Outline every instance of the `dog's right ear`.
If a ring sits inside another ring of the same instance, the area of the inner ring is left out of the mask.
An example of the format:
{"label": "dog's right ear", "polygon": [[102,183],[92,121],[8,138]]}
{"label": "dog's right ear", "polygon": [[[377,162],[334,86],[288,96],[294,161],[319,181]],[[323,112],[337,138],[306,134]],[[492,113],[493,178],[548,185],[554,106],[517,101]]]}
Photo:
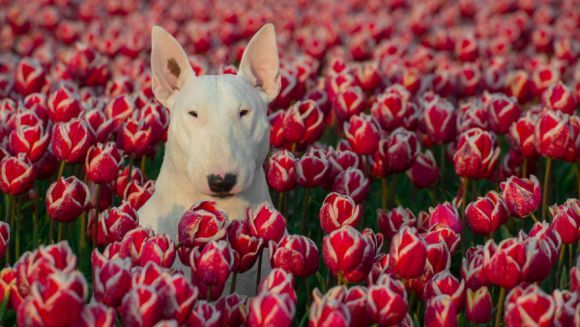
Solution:
{"label": "dog's right ear", "polygon": [[186,53],[174,37],[161,27],[157,26],[153,26],[152,31],[151,74],[151,81],[153,93],[159,102],[169,109],[171,108],[174,101],[173,95],[182,88],[189,78],[194,77],[195,74],[188,60]]}

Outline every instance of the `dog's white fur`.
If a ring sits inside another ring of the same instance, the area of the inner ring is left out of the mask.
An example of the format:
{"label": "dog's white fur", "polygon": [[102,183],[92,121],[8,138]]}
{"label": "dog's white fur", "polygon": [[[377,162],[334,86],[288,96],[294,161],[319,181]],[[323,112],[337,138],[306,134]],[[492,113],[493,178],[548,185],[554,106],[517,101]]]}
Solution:
{"label": "dog's white fur", "polygon": [[[263,167],[269,148],[269,123],[267,117],[267,103],[276,97],[280,89],[279,61],[273,24],[267,24],[260,29],[249,42],[243,55],[237,75],[214,75],[196,76],[183,49],[175,39],[161,27],[154,26],[152,32],[152,53],[151,57],[152,85],[155,98],[170,110],[170,120],[164,158],[155,186],[155,192],[138,212],[141,225],[152,228],[157,233],[166,233],[175,241],[179,219],[194,203],[203,200],[212,200],[233,219],[243,219],[247,208],[253,209],[263,202],[271,202]],[[237,175],[237,182],[230,192],[231,196],[221,198],[213,195],[208,185],[208,175],[224,176],[227,172]],[[244,288],[244,276],[240,276],[239,285]],[[246,274],[249,279],[256,271]]]}

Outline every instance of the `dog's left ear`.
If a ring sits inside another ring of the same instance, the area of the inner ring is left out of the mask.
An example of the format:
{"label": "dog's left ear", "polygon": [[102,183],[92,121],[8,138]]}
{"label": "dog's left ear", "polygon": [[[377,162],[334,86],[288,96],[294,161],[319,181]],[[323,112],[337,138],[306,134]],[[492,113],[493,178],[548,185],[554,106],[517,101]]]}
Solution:
{"label": "dog's left ear", "polygon": [[176,39],[164,29],[158,26],[153,26],[152,31],[152,46],[151,59],[152,81],[151,79],[153,93],[159,102],[169,109],[171,109],[174,99],[173,95],[182,88],[189,78],[195,76],[195,74],[185,52]]}
{"label": "dog's left ear", "polygon": [[241,61],[238,74],[248,80],[263,93],[268,102],[273,100],[279,93],[281,86],[281,80],[279,70],[279,62],[274,25],[270,23],[263,26],[252,38],[245,49]]}

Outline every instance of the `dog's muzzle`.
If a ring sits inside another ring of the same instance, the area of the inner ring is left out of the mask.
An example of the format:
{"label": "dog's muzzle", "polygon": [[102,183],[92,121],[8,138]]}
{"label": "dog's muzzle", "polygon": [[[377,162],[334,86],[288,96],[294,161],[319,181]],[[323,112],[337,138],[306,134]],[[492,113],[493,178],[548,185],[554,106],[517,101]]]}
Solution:
{"label": "dog's muzzle", "polygon": [[214,196],[219,197],[226,197],[232,195],[229,193],[233,188],[237,181],[237,175],[228,173],[224,177],[217,175],[211,175],[207,176],[208,184],[210,191],[214,193]]}

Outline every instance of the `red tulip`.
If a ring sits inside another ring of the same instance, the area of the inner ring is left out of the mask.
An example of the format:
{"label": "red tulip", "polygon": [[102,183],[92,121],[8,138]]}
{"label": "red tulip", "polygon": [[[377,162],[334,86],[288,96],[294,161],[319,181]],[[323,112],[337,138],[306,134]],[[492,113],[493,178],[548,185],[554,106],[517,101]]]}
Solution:
{"label": "red tulip", "polygon": [[286,192],[294,189],[296,182],[295,164],[296,160],[292,152],[285,150],[274,152],[268,161],[267,178],[268,185],[277,192]]}
{"label": "red tulip", "polygon": [[232,220],[228,227],[228,239],[233,249],[237,254],[239,263],[236,271],[240,272],[244,272],[250,269],[255,263],[258,257],[259,252],[264,246],[264,239],[253,236],[250,233],[248,224],[246,220]]}
{"label": "red tulip", "polygon": [[370,286],[368,290],[367,303],[368,310],[373,322],[383,326],[397,325],[401,323],[405,317],[408,309],[407,296],[404,286],[401,282],[386,274],[382,274],[375,285]]}
{"label": "red tulip", "polygon": [[514,150],[519,150],[525,158],[535,157],[537,153],[535,146],[535,142],[534,133],[535,127],[537,120],[537,116],[532,114],[529,110],[525,115],[520,118],[511,125],[509,132],[509,136],[510,144]]}
{"label": "red tulip", "polygon": [[424,188],[428,187],[432,185],[439,180],[440,175],[438,167],[434,157],[430,149],[423,152],[418,152],[415,160],[411,167],[407,172],[407,176],[410,178],[414,185],[418,188]]}
{"label": "red tulip", "polygon": [[298,101],[287,110],[284,116],[283,123],[284,139],[289,142],[304,144],[312,144],[321,136],[323,129],[324,115],[315,102],[311,100],[307,100],[303,101]]}
{"label": "red tulip", "polygon": [[574,244],[580,237],[580,201],[569,199],[564,205],[558,206],[552,206],[550,209],[553,219],[550,227],[559,235],[563,244]]}
{"label": "red tulip", "polygon": [[465,285],[463,280],[460,281],[456,278],[447,270],[445,270],[434,275],[425,287],[424,295],[426,299],[430,299],[436,296],[444,294],[449,295],[454,303],[457,310],[462,310],[465,302]]}
{"label": "red tulip", "polygon": [[66,178],[62,177],[51,185],[47,190],[46,201],[47,213],[51,219],[61,222],[72,222],[86,209],[89,202],[89,190],[87,186],[75,176],[71,176]]}
{"label": "red tulip", "polygon": [[8,148],[13,155],[24,154],[33,162],[40,160],[44,153],[45,153],[50,141],[50,133],[47,133],[42,124],[38,123],[34,125],[22,125],[18,122],[17,125],[8,135]]}
{"label": "red tulip", "polygon": [[14,86],[15,91],[23,96],[31,94],[36,92],[40,92],[46,82],[46,73],[38,61],[28,58],[24,58],[19,61],[15,69]]}
{"label": "red tulip", "polygon": [[523,289],[519,287],[511,290],[508,294],[505,301],[505,308],[504,321],[508,327],[530,324],[536,326],[552,326],[555,309],[554,301],[551,296],[545,293],[535,284],[532,284]]}
{"label": "red tulip", "polygon": [[102,267],[96,267],[94,270],[93,283],[94,295],[96,300],[108,306],[114,307],[118,307],[126,294],[131,288],[131,276],[130,272],[131,266],[131,262],[127,259],[118,259],[120,258],[110,260],[104,263]]}
{"label": "red tulip", "polygon": [[518,218],[522,218],[527,216],[534,212],[539,207],[541,199],[541,192],[539,182],[535,176],[531,175],[529,179],[525,178],[519,178],[515,176],[510,177],[507,181],[501,183],[500,186],[505,201],[510,214]]}
{"label": "red tulip", "polygon": [[192,310],[193,305],[197,298],[199,294],[198,289],[194,287],[190,281],[182,274],[173,274],[171,277],[171,282],[169,286],[170,289],[177,306],[177,309],[174,316],[178,323],[184,323]]}
{"label": "red tulip", "polygon": [[410,95],[408,91],[400,86],[395,84],[379,95],[371,108],[371,113],[378,121],[383,129],[387,131],[390,131],[402,126],[404,118],[406,117],[413,108],[409,105]]}
{"label": "red tulip", "polygon": [[306,277],[315,273],[318,269],[318,250],[315,243],[310,239],[301,235],[291,235],[287,234],[276,244],[270,241],[269,248],[271,266],[274,268],[281,268],[299,277]]}
{"label": "red tulip", "polygon": [[441,225],[446,226],[450,228],[456,233],[461,233],[462,228],[461,221],[457,208],[452,205],[448,202],[438,205],[434,208],[430,208],[429,211],[430,218],[429,221],[429,226],[434,226]]}
{"label": "red tulip", "polygon": [[463,133],[470,129],[475,128],[479,128],[483,130],[488,130],[488,110],[482,103],[479,99],[476,100],[467,102],[461,105],[458,110],[457,117],[457,129],[459,133]]}
{"label": "red tulip", "polygon": [[399,231],[399,230],[405,226],[416,227],[416,220],[415,216],[412,211],[406,208],[397,207],[385,213],[382,209],[378,209],[377,213],[378,219],[378,224],[380,229],[383,234],[388,239],[392,239]]}
{"label": "red tulip", "polygon": [[118,133],[117,142],[120,148],[126,153],[130,155],[134,155],[135,157],[139,158],[146,154],[146,152],[152,143],[153,136],[151,127],[146,125],[144,121],[139,121],[135,119],[129,119]]}
{"label": "red tulip", "polygon": [[323,296],[319,297],[315,296],[310,308],[308,318],[310,327],[335,326],[346,327],[355,322],[352,318],[347,306],[341,302],[334,299],[328,296]]}
{"label": "red tulip", "polygon": [[470,228],[474,233],[482,235],[488,235],[495,232],[499,227],[507,221],[509,214],[506,204],[501,195],[494,191],[490,191],[485,197],[478,197],[475,201],[468,204],[465,210],[465,218]]}
{"label": "red tulip", "polygon": [[153,326],[154,324],[162,319],[162,313],[165,305],[160,294],[151,286],[141,285],[137,285],[129,290],[122,300],[122,304],[119,310],[123,324],[129,326]]}
{"label": "red tulip", "polygon": [[436,98],[429,102],[426,102],[423,114],[423,122],[426,133],[428,133],[430,137],[435,143],[440,144],[449,142],[455,139],[456,133],[456,117],[455,110],[452,104],[443,98]]}
{"label": "red tulip", "polygon": [[51,140],[51,149],[58,159],[70,163],[78,163],[83,161],[88,150],[92,143],[92,137],[84,121],[74,118],[66,122],[57,123],[54,127]]}
{"label": "red tulip", "polygon": [[153,236],[153,231],[142,227],[138,227],[127,232],[120,243],[119,248],[119,254],[121,258],[130,258],[133,265],[139,264],[144,242],[149,238]]}
{"label": "red tulip", "polygon": [[578,303],[578,294],[565,290],[561,290],[555,289],[552,294],[555,306],[554,315],[554,325],[559,326],[571,326],[578,322],[578,318],[576,314]]}
{"label": "red tulip", "polygon": [[476,38],[472,35],[466,35],[461,37],[456,41],[455,46],[455,53],[458,59],[462,61],[473,61],[477,58],[478,54],[478,43]]}
{"label": "red tulip", "polygon": [[418,234],[415,228],[407,226],[405,226],[394,236],[391,242],[390,253],[390,265],[395,273],[403,278],[419,277],[423,272],[427,255],[427,247],[425,242]]}
{"label": "red tulip", "polygon": [[466,253],[465,257],[462,259],[461,276],[465,280],[467,289],[478,289],[488,283],[484,267],[484,248],[480,244],[475,247],[469,248]]}
{"label": "red tulip", "polygon": [[535,127],[534,137],[536,150],[542,155],[554,159],[563,159],[570,144],[574,142],[574,134],[569,116],[559,111],[547,110],[543,110],[538,117]]}
{"label": "red tulip", "polygon": [[275,210],[271,204],[265,202],[253,211],[247,210],[247,217],[249,229],[251,235],[262,239],[266,242],[272,241],[277,242],[286,234],[286,221],[282,214]]}
{"label": "red tulip", "polygon": [[369,272],[372,265],[375,253],[372,245],[367,238],[355,229],[347,225],[336,230],[323,237],[323,260],[332,274],[342,276],[349,282],[358,282],[363,280]]}
{"label": "red tulip", "polygon": [[45,282],[37,281],[32,282],[30,296],[26,297],[17,310],[18,325],[25,326],[69,326],[74,324],[79,318],[84,305],[84,301],[88,291],[85,279],[81,273],[77,271],[71,272],[56,272],[47,276]]}
{"label": "red tulip", "polygon": [[79,320],[74,324],[74,327],[105,327],[110,326],[114,324],[116,318],[114,309],[99,303],[95,302],[84,306],[81,312]]}
{"label": "red tulip", "polygon": [[128,201],[135,210],[139,210],[147,201],[153,194],[155,190],[154,181],[149,180],[140,185],[137,181],[131,182],[127,187],[125,191],[124,199]]}
{"label": "red tulip", "polygon": [[[108,117],[113,120],[114,129],[117,129],[121,127],[126,120],[127,122],[134,113],[135,107],[134,100],[128,95],[124,95],[122,96],[118,96],[112,99],[107,105],[104,111],[107,116]],[[135,127],[135,120],[131,120],[133,123],[131,128]]]}
{"label": "red tulip", "polygon": [[500,154],[500,150],[496,143],[496,139],[494,134],[482,130],[478,128],[474,128],[460,135],[457,145],[457,149],[453,157],[454,164],[457,175],[463,177],[481,179],[489,177],[495,168]]}
{"label": "red tulip", "polygon": [[286,326],[291,326],[293,317],[295,312],[295,305],[293,301],[289,299],[289,295],[271,292],[264,292],[251,299],[248,306],[248,326],[252,327],[265,326],[277,326],[281,327]]}
{"label": "red tulip", "polygon": [[230,274],[234,269],[236,265],[234,252],[228,243],[223,241],[212,241],[206,244],[202,249],[195,247],[191,253],[189,263],[192,273],[192,281],[195,286],[199,288],[201,295],[208,295],[208,300],[217,298],[221,293]]}
{"label": "red tulip", "polygon": [[140,259],[140,265],[145,266],[149,262],[153,262],[158,265],[165,268],[171,268],[176,256],[176,252],[175,245],[171,239],[165,234],[153,236],[145,240],[143,244]]}
{"label": "red tulip", "polygon": [[203,246],[211,241],[218,241],[226,238],[226,230],[228,218],[225,212],[218,208],[215,202],[211,201],[202,201],[195,204],[187,211],[182,216],[178,224],[178,234],[177,236],[179,244],[188,247]]}
{"label": "red tulip", "polygon": [[190,314],[186,322],[186,326],[197,327],[216,327],[223,326],[224,314],[219,310],[215,304],[203,300],[199,300],[193,305],[193,309]]}
{"label": "red tulip", "polygon": [[113,130],[113,123],[112,119],[108,118],[102,110],[96,108],[84,112],[83,118],[91,136],[92,136],[92,139],[98,142],[105,143],[110,137]]}
{"label": "red tulip", "polygon": [[521,110],[517,103],[515,98],[511,98],[501,93],[490,94],[484,104],[488,112],[489,121],[490,128],[495,132],[501,134],[507,133],[510,127],[520,116]]}
{"label": "red tulip", "polygon": [[361,88],[357,86],[350,86],[341,91],[338,92],[334,98],[333,105],[334,112],[336,116],[339,121],[346,121],[352,116],[360,114],[364,109],[364,96]]}
{"label": "red tulip", "polygon": [[20,194],[30,189],[33,185],[35,177],[35,171],[33,168],[32,164],[25,154],[22,153],[12,157],[6,157],[0,161],[0,188],[4,193],[12,195]]}
{"label": "red tulip", "polygon": [[372,116],[364,114],[359,114],[350,116],[350,119],[344,123],[343,127],[346,139],[348,140],[353,149],[357,154],[366,155],[374,153],[378,148],[380,136],[380,128]]}
{"label": "red tulip", "polygon": [[573,95],[572,90],[560,81],[555,84],[550,85],[542,95],[542,103],[546,106],[553,110],[561,111],[561,112],[572,115],[576,110],[576,102]]}
{"label": "red tulip", "polygon": [[85,163],[85,172],[89,180],[98,183],[105,183],[112,182],[117,176],[122,157],[121,152],[113,141],[105,144],[101,143],[94,145],[88,150]]}
{"label": "red tulip", "polygon": [[333,192],[332,192],[326,196],[319,213],[320,224],[323,230],[327,233],[329,233],[345,225],[349,225],[355,228],[361,217],[361,206],[355,203],[349,196],[343,195]]}
{"label": "red tulip", "polygon": [[357,203],[361,203],[365,200],[368,195],[370,188],[370,183],[364,174],[360,169],[351,167],[339,174],[336,178],[334,182],[332,187],[332,191],[340,194],[349,196]]}
{"label": "red tulip", "polygon": [[483,324],[491,322],[492,316],[493,306],[492,302],[491,295],[487,287],[482,287],[474,291],[470,289],[467,289],[466,294],[466,315],[467,319],[473,323],[478,324]]}
{"label": "red tulip", "polygon": [[457,326],[457,309],[452,299],[449,295],[439,295],[432,298],[427,301],[426,306],[424,317],[424,322],[425,326],[431,327],[440,326]]}
{"label": "red tulip", "polygon": [[139,184],[143,184],[145,182],[143,174],[139,168],[129,165],[128,165],[118,172],[118,173],[113,184],[114,184],[115,188],[115,193],[118,197],[123,198],[127,187],[129,183],[134,181]]}
{"label": "red tulip", "polygon": [[247,318],[247,298],[243,296],[238,295],[236,292],[227,296],[221,298],[217,301],[216,306],[220,312],[221,311],[224,316],[224,325],[229,326],[237,326],[246,324]]}
{"label": "red tulip", "polygon": [[276,293],[283,294],[287,295],[290,300],[295,303],[297,302],[297,296],[294,283],[294,278],[291,272],[288,272],[280,268],[273,268],[270,272],[260,283],[258,291],[259,294],[264,293]]}
{"label": "red tulip", "polygon": [[312,188],[322,185],[325,181],[329,171],[329,164],[324,153],[320,150],[315,149],[311,147],[302,157],[295,162],[296,181],[299,186]]}
{"label": "red tulip", "polygon": [[381,140],[379,147],[379,153],[383,161],[385,174],[389,175],[405,171],[412,166],[417,156],[419,149],[418,139],[415,133],[402,128],[397,128],[388,135],[385,135]]}
{"label": "red tulip", "polygon": [[493,240],[489,240],[485,245],[484,250],[484,267],[487,280],[491,283],[502,287],[509,288],[516,286],[522,279],[522,267],[525,261],[525,246],[514,238],[505,239],[498,245],[495,244]]}
{"label": "red tulip", "polygon": [[74,118],[78,117],[81,112],[81,106],[79,101],[76,96],[70,89],[65,86],[60,86],[56,91],[51,94],[48,100],[48,114],[51,120],[55,122],[65,122],[69,121]]}

